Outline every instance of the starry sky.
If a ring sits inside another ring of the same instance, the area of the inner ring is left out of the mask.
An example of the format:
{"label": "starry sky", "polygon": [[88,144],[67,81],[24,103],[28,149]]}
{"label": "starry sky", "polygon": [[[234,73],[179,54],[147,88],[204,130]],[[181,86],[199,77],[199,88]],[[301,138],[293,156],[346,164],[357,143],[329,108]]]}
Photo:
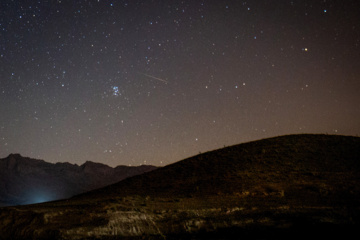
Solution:
{"label": "starry sky", "polygon": [[351,135],[360,135],[360,3],[356,0],[337,1],[333,0],[252,0],[244,1],[194,0],[190,1],[160,0],[3,0],[0,5],[0,158],[14,153],[51,162],[67,162],[81,164],[88,160],[113,166],[149,164],[163,166],[203,152],[227,146],[274,136],[299,133],[321,133]]}

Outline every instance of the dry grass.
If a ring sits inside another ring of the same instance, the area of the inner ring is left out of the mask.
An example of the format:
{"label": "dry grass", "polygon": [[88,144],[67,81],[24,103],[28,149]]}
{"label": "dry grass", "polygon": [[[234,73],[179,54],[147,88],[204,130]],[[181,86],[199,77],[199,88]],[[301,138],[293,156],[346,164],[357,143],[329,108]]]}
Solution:
{"label": "dry grass", "polygon": [[[319,135],[290,135],[237,145],[210,152],[204,153],[148,173],[127,179],[111,186],[84,194],[68,200],[30,206],[7,208],[0,213],[0,230],[10,235],[21,229],[32,227],[55,235],[56,231],[81,226],[93,227],[107,224],[107,216],[114,213],[129,212],[149,214],[164,219],[159,224],[176,224],[205,215],[205,219],[216,219],[216,222],[241,221],[252,226],[285,226],[301,222],[326,221],[360,224],[360,138],[354,137]],[[45,225],[44,214],[54,214],[51,224]],[[31,218],[31,225],[25,224]],[[22,236],[28,236],[24,232]]]}

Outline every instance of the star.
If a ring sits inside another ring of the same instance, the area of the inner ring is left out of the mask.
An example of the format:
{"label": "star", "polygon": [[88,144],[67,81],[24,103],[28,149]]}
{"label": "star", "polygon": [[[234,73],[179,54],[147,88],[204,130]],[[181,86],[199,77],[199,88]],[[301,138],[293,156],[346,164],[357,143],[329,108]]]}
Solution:
{"label": "star", "polygon": [[88,160],[113,165],[139,165],[145,163],[166,165],[198,153],[221,147],[283,134],[335,132],[346,135],[360,134],[358,105],[360,84],[359,55],[360,29],[355,26],[360,20],[357,1],[315,1],[310,4],[300,1],[278,2],[270,4],[265,0],[221,3],[214,1],[168,1],[165,6],[160,0],[122,3],[121,1],[58,1],[54,4],[44,1],[3,1],[1,9],[0,35],[2,40],[0,72],[0,133],[1,139],[0,157],[5,157],[12,152],[18,152],[25,156],[38,156],[46,161],[59,162],[71,161],[80,164]]}

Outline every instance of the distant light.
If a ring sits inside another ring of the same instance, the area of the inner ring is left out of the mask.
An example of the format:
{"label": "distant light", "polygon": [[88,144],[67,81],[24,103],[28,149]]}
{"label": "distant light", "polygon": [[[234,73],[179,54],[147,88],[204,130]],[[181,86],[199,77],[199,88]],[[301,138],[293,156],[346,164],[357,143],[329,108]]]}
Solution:
{"label": "distant light", "polygon": [[328,12],[326,11],[328,10],[324,9],[324,13]]}
{"label": "distant light", "polygon": [[54,198],[51,194],[44,190],[40,190],[36,192],[29,192],[27,197],[28,197],[26,204],[33,204],[46,202],[54,200]]}

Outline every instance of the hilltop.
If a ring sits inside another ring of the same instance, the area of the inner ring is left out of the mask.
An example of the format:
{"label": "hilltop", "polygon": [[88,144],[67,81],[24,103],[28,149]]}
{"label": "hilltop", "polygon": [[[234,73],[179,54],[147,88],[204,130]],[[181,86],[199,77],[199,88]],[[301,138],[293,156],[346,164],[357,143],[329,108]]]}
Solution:
{"label": "hilltop", "polygon": [[292,135],[272,138],[231,146],[201,154],[164,167],[155,171],[122,181],[114,185],[102,189],[92,194],[100,194],[102,198],[107,191],[109,196],[135,194],[155,196],[177,196],[182,197],[241,193],[245,191],[250,191],[254,192],[275,190],[277,188],[284,190],[282,184],[297,183],[297,178],[301,176],[301,181],[327,178],[329,174],[338,174],[344,172],[358,172],[360,168],[360,138],[329,135],[307,135]]}
{"label": "hilltop", "polygon": [[360,226],[360,137],[303,134],[277,137],[232,146],[201,154],[144,174],[132,177],[106,187],[76,196],[66,201],[53,202],[30,206],[3,208],[0,215],[0,237],[14,236],[19,239],[48,237],[65,239],[136,239],[142,236],[155,239],[180,239],[185,238],[203,239],[232,238],[246,237],[268,239],[285,239],[297,237],[322,237],[346,236]]}

